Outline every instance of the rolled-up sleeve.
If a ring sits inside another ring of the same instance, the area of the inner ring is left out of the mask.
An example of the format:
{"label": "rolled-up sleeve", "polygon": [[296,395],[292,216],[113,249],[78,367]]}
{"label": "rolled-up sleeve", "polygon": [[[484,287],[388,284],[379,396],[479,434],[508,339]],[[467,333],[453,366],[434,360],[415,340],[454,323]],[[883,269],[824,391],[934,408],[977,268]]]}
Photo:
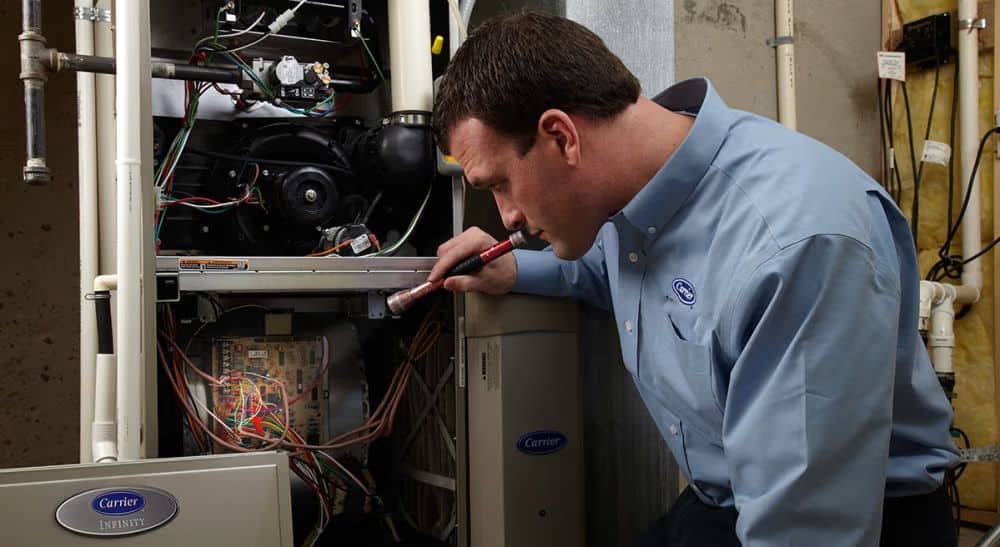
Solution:
{"label": "rolled-up sleeve", "polygon": [[787,246],[762,262],[730,293],[731,320],[721,336],[725,352],[733,356],[725,405],[723,443],[738,516],[737,534],[745,547],[820,545],[829,546],[877,546],[879,539],[891,430],[892,403],[900,298],[898,283],[878,270],[871,249],[855,239],[837,235],[818,235]]}

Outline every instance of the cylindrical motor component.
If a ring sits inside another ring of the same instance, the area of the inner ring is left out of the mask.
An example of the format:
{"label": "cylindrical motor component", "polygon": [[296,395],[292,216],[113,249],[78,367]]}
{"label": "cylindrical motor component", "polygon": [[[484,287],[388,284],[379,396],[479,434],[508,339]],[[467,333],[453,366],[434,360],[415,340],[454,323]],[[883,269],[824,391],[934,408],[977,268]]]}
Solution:
{"label": "cylindrical motor component", "polygon": [[322,226],[330,222],[336,213],[339,201],[339,192],[336,184],[325,170],[310,166],[304,166],[290,172],[276,185],[277,201],[283,217],[290,223],[300,226]]}
{"label": "cylindrical motor component", "polygon": [[434,174],[436,161],[434,140],[429,127],[430,114],[426,112],[395,112],[384,120],[381,126],[371,129],[360,136],[352,145],[352,159],[356,168],[367,176],[373,177],[388,185],[397,185],[421,183]]}
{"label": "cylindrical motor component", "polygon": [[272,74],[275,81],[279,84],[285,86],[292,86],[297,84],[303,80],[304,76],[304,71],[302,66],[294,56],[283,56],[280,60],[273,65]]}

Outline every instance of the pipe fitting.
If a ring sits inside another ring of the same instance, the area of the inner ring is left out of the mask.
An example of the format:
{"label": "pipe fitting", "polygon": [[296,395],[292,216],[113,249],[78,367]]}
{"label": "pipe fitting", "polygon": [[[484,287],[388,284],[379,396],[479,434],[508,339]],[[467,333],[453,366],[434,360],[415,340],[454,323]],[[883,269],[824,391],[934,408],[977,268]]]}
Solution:
{"label": "pipe fitting", "polygon": [[44,86],[48,73],[44,60],[47,51],[45,38],[41,33],[41,0],[23,0],[22,5],[23,25],[19,37],[21,70],[20,77],[24,86],[26,153],[26,161],[23,171],[23,179],[27,184],[36,185],[45,184],[51,180],[51,174],[46,161],[44,98]]}

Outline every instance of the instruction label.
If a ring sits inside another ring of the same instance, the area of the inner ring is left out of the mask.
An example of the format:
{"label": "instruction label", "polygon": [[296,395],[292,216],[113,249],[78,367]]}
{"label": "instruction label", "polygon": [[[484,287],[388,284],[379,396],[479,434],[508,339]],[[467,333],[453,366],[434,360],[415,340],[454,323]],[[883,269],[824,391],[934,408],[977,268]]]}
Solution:
{"label": "instruction label", "polygon": [[924,146],[921,161],[929,163],[933,163],[945,166],[948,165],[952,152],[951,148],[948,144],[931,140],[926,140]]}
{"label": "instruction label", "polygon": [[487,343],[486,351],[481,353],[480,358],[482,380],[485,382],[487,391],[490,392],[498,391],[501,386],[501,370],[500,361],[501,357],[500,342],[492,340]]}
{"label": "instruction label", "polygon": [[355,238],[350,245],[352,250],[355,254],[359,254],[368,249],[372,246],[369,236],[367,234]]}
{"label": "instruction label", "polygon": [[889,52],[879,51],[877,53],[878,75],[880,79],[892,79],[900,81],[905,81],[906,77],[906,69],[905,52]]}

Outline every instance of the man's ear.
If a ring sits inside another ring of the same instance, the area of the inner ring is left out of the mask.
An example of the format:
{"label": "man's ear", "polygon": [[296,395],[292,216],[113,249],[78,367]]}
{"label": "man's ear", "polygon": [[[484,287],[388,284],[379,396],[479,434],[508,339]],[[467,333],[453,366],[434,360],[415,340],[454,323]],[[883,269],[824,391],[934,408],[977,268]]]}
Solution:
{"label": "man's ear", "polygon": [[571,167],[579,164],[581,151],[579,134],[576,125],[566,112],[556,109],[549,109],[542,113],[538,122],[536,139],[545,144],[553,146]]}

